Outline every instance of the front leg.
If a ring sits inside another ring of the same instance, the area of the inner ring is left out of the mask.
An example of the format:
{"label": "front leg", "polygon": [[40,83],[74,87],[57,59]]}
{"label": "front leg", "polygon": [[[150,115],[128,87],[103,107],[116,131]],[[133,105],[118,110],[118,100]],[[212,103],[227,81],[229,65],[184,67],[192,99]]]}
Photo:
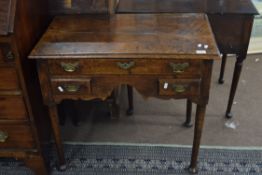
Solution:
{"label": "front leg", "polygon": [[61,137],[61,131],[60,131],[58,115],[57,110],[57,106],[56,104],[53,104],[49,105],[49,114],[51,122],[54,137],[55,141],[55,144],[58,155],[58,169],[62,171],[64,171],[66,168],[66,164],[64,154],[64,150]]}
{"label": "front leg", "polygon": [[203,127],[204,125],[204,121],[206,109],[206,105],[197,105],[197,108],[195,121],[194,138],[192,152],[191,163],[189,167],[189,172],[194,174],[197,173],[197,163],[200,146],[201,139]]}

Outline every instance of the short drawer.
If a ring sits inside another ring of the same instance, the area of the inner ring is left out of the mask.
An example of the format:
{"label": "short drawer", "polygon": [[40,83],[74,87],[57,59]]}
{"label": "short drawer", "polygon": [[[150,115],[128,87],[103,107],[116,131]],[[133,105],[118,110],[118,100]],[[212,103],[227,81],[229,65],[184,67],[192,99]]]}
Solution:
{"label": "short drawer", "polygon": [[19,90],[19,83],[17,73],[15,69],[16,68],[8,67],[0,67],[0,91],[17,90]]}
{"label": "short drawer", "polygon": [[143,59],[136,60],[128,59],[81,59],[77,60],[49,60],[49,70],[52,75],[80,75],[78,74],[87,75],[114,75],[118,74],[123,75],[127,74],[140,75],[175,75],[179,77],[197,77],[200,75],[200,71],[201,61],[197,60],[187,60],[183,59],[179,60],[165,60],[155,59],[157,60]]}
{"label": "short drawer", "polygon": [[159,95],[162,96],[174,96],[177,98],[184,98],[188,97],[199,96],[200,94],[200,80],[198,79],[160,79],[159,82]]}
{"label": "short drawer", "polygon": [[16,124],[10,125],[12,124],[0,124],[0,148],[13,149],[30,149],[35,147],[35,142],[33,138],[31,127],[28,125]]}
{"label": "short drawer", "polygon": [[89,78],[80,78],[70,79],[66,78],[64,79],[60,78],[56,78],[51,80],[53,94],[56,95],[78,95],[80,94],[87,95],[91,93],[91,82]]}
{"label": "short drawer", "polygon": [[0,96],[0,119],[20,120],[24,120],[28,119],[28,114],[27,116],[26,107],[23,98],[19,96]]}

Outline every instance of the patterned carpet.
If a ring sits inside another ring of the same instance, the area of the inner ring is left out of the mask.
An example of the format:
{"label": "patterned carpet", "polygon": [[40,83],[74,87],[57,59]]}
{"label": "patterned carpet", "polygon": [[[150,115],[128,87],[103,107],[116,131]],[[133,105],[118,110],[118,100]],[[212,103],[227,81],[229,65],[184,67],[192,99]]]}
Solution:
{"label": "patterned carpet", "polygon": [[[185,169],[189,164],[191,153],[191,149],[186,147],[164,146],[144,146],[112,145],[74,145],[66,144],[65,147],[66,156],[68,167],[65,172],[58,172],[55,168],[55,158],[54,150],[49,148],[48,151],[51,162],[52,175],[133,175],[184,175],[188,174]],[[236,175],[240,174],[243,175],[250,174],[255,175],[262,174],[262,150],[239,150],[202,148],[200,153],[199,162],[199,174],[202,175]],[[33,174],[26,168],[25,168],[22,162],[18,162],[10,159],[0,159],[0,175],[24,175]]]}

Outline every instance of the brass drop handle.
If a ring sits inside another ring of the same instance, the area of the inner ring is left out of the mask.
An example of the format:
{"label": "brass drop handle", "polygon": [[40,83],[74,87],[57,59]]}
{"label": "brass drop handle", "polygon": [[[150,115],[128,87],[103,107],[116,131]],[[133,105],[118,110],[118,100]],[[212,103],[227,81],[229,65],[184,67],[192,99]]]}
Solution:
{"label": "brass drop handle", "polygon": [[8,53],[7,51],[6,58],[8,61],[13,61],[15,58],[15,56],[13,52],[12,51],[9,51]]}
{"label": "brass drop handle", "polygon": [[61,64],[60,64],[64,71],[67,72],[75,72],[79,67],[79,63],[77,62],[73,63],[69,63],[61,62]]}
{"label": "brass drop handle", "polygon": [[74,93],[79,91],[80,89],[80,85],[77,85],[71,84],[69,85],[65,85],[63,86],[66,92]]}
{"label": "brass drop handle", "polygon": [[189,63],[179,63],[177,64],[173,63],[169,63],[169,64],[172,69],[174,73],[182,73],[189,67]]}
{"label": "brass drop handle", "polygon": [[174,83],[173,88],[176,93],[182,93],[186,91],[188,86],[186,85],[179,85],[175,84]]}
{"label": "brass drop handle", "polygon": [[6,141],[8,138],[8,133],[4,132],[5,131],[0,131],[0,143],[2,143],[6,142]]}
{"label": "brass drop handle", "polygon": [[117,66],[122,69],[126,70],[130,69],[135,66],[135,62],[133,61],[129,62],[124,62],[126,63],[117,62]]}

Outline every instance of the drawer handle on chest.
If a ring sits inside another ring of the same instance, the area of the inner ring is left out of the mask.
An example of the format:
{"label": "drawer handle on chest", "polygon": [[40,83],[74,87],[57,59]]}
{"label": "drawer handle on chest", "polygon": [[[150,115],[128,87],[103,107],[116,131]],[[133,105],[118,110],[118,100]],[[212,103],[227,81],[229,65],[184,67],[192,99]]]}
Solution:
{"label": "drawer handle on chest", "polygon": [[11,51],[9,51],[6,55],[6,59],[9,61],[13,61],[15,58],[14,53]]}
{"label": "drawer handle on chest", "polygon": [[126,63],[117,62],[118,67],[122,69],[127,70],[135,66],[135,62],[133,61],[129,62],[130,63],[124,62]]}
{"label": "drawer handle on chest", "polygon": [[0,143],[2,143],[6,142],[6,141],[8,138],[8,133],[1,131],[0,132]]}
{"label": "drawer handle on chest", "polygon": [[74,63],[65,63],[63,62],[60,64],[64,71],[67,72],[75,72],[79,67],[79,63],[78,62]]}
{"label": "drawer handle on chest", "polygon": [[186,85],[177,85],[175,84],[174,83],[173,88],[176,93],[182,93],[186,91],[188,86]]}
{"label": "drawer handle on chest", "polygon": [[172,68],[174,73],[183,73],[185,70],[186,69],[189,67],[189,63],[181,63],[177,64],[173,63],[171,63],[169,64],[171,68]]}

